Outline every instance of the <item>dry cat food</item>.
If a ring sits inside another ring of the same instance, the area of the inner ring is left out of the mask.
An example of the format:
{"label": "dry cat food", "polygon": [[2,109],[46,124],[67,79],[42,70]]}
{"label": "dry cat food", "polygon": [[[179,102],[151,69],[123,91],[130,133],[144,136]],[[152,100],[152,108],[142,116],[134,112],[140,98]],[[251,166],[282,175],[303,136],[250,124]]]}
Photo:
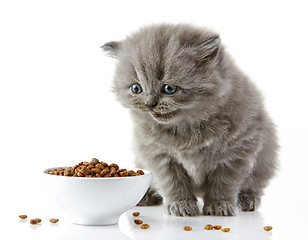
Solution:
{"label": "dry cat food", "polygon": [[132,214],[134,217],[138,217],[140,214],[140,212],[133,212]]}
{"label": "dry cat food", "polygon": [[222,226],[220,225],[216,225],[212,227],[216,230],[218,230],[222,229]]}
{"label": "dry cat food", "polygon": [[264,229],[266,231],[271,231],[272,229],[272,227],[270,226],[265,226]]}
{"label": "dry cat food", "polygon": [[[42,220],[39,218],[33,218],[35,219],[30,219],[30,224],[35,225],[41,222]],[[60,219],[52,218],[49,220],[51,223],[57,223],[59,220]],[[28,218],[27,217],[27,215],[19,215],[19,218],[24,219]]]}
{"label": "dry cat food", "polygon": [[230,230],[230,228],[222,228],[222,227],[221,225],[217,225],[213,226],[211,224],[207,224],[204,228],[206,230],[211,230],[215,229],[216,230],[220,230],[224,232],[229,232]]}
{"label": "dry cat food", "polygon": [[143,224],[139,227],[142,229],[148,229],[150,227],[149,224]]}
{"label": "dry cat food", "polygon": [[186,231],[191,231],[192,229],[193,228],[189,226],[185,226],[182,228]]}
{"label": "dry cat food", "polygon": [[144,175],[144,172],[141,170],[137,170],[136,172],[132,170],[122,169],[116,164],[114,163],[108,165],[107,163],[101,161],[101,163],[98,159],[94,158],[89,162],[81,162],[73,167],[55,169],[53,170],[47,170],[46,173],[52,175],[66,176],[77,177],[120,177],[135,176]]}
{"label": "dry cat food", "polygon": [[138,225],[143,223],[143,221],[141,220],[134,220],[134,223]]}
{"label": "dry cat food", "polygon": [[222,228],[221,231],[225,232],[229,232],[230,230],[230,228]]}
{"label": "dry cat food", "polygon": [[40,223],[41,221],[41,219],[37,218],[33,219],[31,219],[30,222],[30,224],[34,225]]}
{"label": "dry cat food", "polygon": [[214,227],[210,224],[208,224],[203,228],[206,230],[213,230]]}
{"label": "dry cat food", "polygon": [[59,219],[53,218],[49,220],[51,223],[56,223],[60,220]]}

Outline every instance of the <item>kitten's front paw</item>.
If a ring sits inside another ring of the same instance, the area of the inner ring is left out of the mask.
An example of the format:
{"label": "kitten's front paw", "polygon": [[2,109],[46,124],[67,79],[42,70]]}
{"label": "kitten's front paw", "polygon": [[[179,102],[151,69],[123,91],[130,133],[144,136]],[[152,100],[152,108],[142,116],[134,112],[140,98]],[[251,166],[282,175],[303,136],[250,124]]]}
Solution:
{"label": "kitten's front paw", "polygon": [[254,195],[244,193],[240,193],[238,197],[238,203],[243,211],[253,211],[257,209],[259,207],[260,203],[260,198],[258,197],[252,196]]}
{"label": "kitten's front paw", "polygon": [[237,205],[228,201],[212,201],[210,202],[205,202],[203,209],[203,213],[204,215],[223,216],[233,216],[237,214],[239,210]]}
{"label": "kitten's front paw", "polygon": [[199,209],[195,201],[192,201],[189,200],[185,201],[176,201],[171,203],[166,206],[167,210],[170,215],[181,216],[194,216],[199,215]]}

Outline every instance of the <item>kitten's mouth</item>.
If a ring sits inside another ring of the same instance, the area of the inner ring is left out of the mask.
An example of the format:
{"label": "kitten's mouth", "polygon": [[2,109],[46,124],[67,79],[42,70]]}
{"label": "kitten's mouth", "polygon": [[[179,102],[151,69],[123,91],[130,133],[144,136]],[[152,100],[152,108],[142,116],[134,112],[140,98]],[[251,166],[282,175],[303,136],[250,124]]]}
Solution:
{"label": "kitten's mouth", "polygon": [[171,112],[163,113],[154,111],[153,109],[151,112],[154,117],[154,118],[159,119],[166,120],[172,118],[175,113],[175,111]]}

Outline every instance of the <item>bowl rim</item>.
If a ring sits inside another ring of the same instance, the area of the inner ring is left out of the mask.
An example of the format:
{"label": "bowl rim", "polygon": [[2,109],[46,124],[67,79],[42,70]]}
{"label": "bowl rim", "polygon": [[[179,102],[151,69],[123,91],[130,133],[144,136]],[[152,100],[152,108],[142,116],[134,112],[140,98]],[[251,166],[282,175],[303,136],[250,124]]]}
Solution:
{"label": "bowl rim", "polygon": [[45,176],[56,177],[65,177],[62,179],[78,179],[82,180],[83,179],[87,179],[87,181],[89,181],[94,180],[92,181],[104,180],[108,181],[112,180],[127,179],[134,179],[137,177],[145,177],[149,175],[152,175],[152,173],[148,170],[140,168],[130,168],[130,170],[134,170],[134,171],[138,170],[142,170],[144,173],[144,175],[135,176],[119,177],[105,177],[107,178],[101,177],[78,177],[66,176],[54,175],[46,173],[46,171],[51,170],[55,170],[53,169],[72,167],[70,166],[63,166],[61,167],[55,167],[47,168],[41,173]]}

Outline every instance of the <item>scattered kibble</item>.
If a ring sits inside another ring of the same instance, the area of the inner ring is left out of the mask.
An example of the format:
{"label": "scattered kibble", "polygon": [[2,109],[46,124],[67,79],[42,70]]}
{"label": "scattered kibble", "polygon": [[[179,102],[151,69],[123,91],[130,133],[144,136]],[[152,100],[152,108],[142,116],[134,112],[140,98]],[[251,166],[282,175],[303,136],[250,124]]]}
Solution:
{"label": "scattered kibble", "polygon": [[113,163],[109,165],[104,162],[100,162],[98,159],[94,158],[89,162],[81,162],[74,166],[75,167],[60,168],[52,170],[47,170],[45,173],[52,175],[66,176],[71,177],[106,177],[104,178],[111,177],[118,177],[137,176],[144,175],[144,172],[141,170],[134,171],[132,170],[122,169],[121,170],[117,164]]}
{"label": "scattered kibble", "polygon": [[271,231],[273,228],[270,226],[265,226],[264,229],[266,231]]}
{"label": "scattered kibble", "polygon": [[56,223],[60,220],[59,219],[53,218],[49,220],[51,223]]}
{"label": "scattered kibble", "polygon": [[[216,230],[221,230],[223,232],[230,232],[231,228],[222,228],[222,226],[220,225],[214,225],[208,224],[203,228],[206,230],[211,230],[215,229]],[[146,229],[150,227],[148,224],[143,224],[142,225],[143,221],[135,219],[134,222],[139,225],[142,224],[140,227],[142,229]],[[184,225],[183,230],[188,231],[192,231],[192,227],[190,226],[185,226]],[[266,231],[271,231],[272,229],[272,227],[270,226],[265,226],[264,229]],[[131,214],[135,217],[136,217],[140,215],[140,212],[134,212]]]}
{"label": "scattered kibble", "polygon": [[203,228],[206,230],[213,230],[214,227],[210,224],[208,224]]}
{"label": "scattered kibble", "polygon": [[140,214],[140,212],[133,212],[132,214],[134,217],[138,217]]}
{"label": "scattered kibble", "polygon": [[225,232],[229,232],[230,230],[230,228],[222,228],[221,231]]}
{"label": "scattered kibble", "polygon": [[148,229],[150,227],[149,224],[143,224],[139,227],[142,229]]}
{"label": "scattered kibble", "polygon": [[221,230],[222,228],[222,226],[220,225],[216,225],[212,227],[216,230]]}
{"label": "scattered kibble", "polygon": [[38,219],[31,219],[30,222],[30,224],[35,225],[39,223]]}
{"label": "scattered kibble", "polygon": [[[41,222],[42,220],[39,218],[33,218],[35,219],[30,219],[30,224],[35,225]],[[60,219],[52,218],[50,220],[51,223],[57,223],[59,220]],[[24,219],[28,218],[27,217],[27,215],[19,215],[19,218]]]}
{"label": "scattered kibble", "polygon": [[141,220],[134,220],[134,223],[138,225],[142,224],[144,222]]}
{"label": "scattered kibble", "polygon": [[185,226],[182,228],[186,231],[191,231],[193,229],[189,226]]}

